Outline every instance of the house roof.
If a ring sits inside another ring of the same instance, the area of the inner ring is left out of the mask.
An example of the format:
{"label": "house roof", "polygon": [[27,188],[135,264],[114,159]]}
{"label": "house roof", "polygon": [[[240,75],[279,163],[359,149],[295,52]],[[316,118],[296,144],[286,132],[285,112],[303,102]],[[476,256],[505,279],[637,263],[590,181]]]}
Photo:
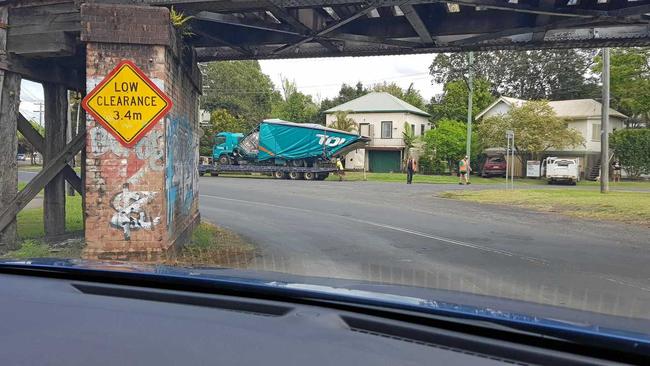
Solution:
{"label": "house roof", "polygon": [[[592,117],[600,117],[601,115],[602,104],[594,99],[573,99],[575,100],[551,101],[548,103],[554,110],[558,117],[570,119]],[[526,100],[502,96],[484,110],[477,115],[475,119],[479,119],[498,104],[498,103],[503,102],[511,106],[520,106],[524,104]],[[627,116],[611,108],[609,110],[609,115],[622,118],[627,118]]]}
{"label": "house roof", "polygon": [[428,113],[388,93],[382,92],[372,92],[363,96],[334,107],[325,111],[326,114],[333,113],[340,111],[348,111],[358,113],[363,113],[382,112],[386,113],[391,112],[401,112],[410,113],[423,116],[430,117]]}

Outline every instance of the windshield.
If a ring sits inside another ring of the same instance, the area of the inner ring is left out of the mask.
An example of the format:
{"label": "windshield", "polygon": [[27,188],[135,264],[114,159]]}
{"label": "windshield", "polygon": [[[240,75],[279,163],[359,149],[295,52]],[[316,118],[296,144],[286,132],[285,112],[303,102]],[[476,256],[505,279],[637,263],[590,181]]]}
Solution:
{"label": "windshield", "polygon": [[[593,14],[584,10],[576,20],[590,37],[545,22],[554,15],[511,12],[517,1],[492,9],[442,3],[374,8],[325,7],[305,17],[312,5],[278,14],[266,9],[227,9],[198,2],[174,8],[177,18],[162,20],[171,30],[139,37],[109,30],[100,34],[101,5],[90,5],[70,19],[84,18],[85,26],[70,31],[56,46],[31,49],[31,41],[9,43],[18,60],[41,66],[4,84],[13,91],[20,117],[11,124],[16,148],[2,155],[2,255],[5,260],[42,258],[121,262],[182,268],[228,268],[271,282],[286,274],[292,281],[346,288],[352,283],[375,284],[375,292],[419,291],[409,296],[488,308],[493,299],[506,310],[536,316],[537,309],[552,307],[559,319],[564,309],[587,315],[598,326],[596,314],[624,318],[607,323],[608,329],[634,329],[650,319],[650,49],[596,37],[638,37],[639,18],[630,18],[610,29],[611,16],[579,23]],[[413,20],[426,9],[428,14],[480,17],[485,27],[464,26]],[[495,14],[513,15],[505,26],[491,17]]]}

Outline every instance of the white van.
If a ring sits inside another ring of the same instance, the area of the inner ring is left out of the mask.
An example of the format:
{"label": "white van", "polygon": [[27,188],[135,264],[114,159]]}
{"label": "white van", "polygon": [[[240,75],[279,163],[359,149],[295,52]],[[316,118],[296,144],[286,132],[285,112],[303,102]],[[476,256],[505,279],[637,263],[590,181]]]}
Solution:
{"label": "white van", "polygon": [[579,181],[579,164],[577,159],[552,157],[549,157],[544,160],[544,166],[545,174],[548,184],[552,184],[556,182],[565,182],[574,185]]}

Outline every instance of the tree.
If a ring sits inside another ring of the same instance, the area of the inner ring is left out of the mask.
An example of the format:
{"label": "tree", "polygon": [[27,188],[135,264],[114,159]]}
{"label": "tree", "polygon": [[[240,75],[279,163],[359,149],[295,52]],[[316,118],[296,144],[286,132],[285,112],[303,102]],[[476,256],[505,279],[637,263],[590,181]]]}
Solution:
{"label": "tree", "polygon": [[[586,77],[593,63],[594,50],[565,49],[561,50],[496,51],[482,52],[475,53],[474,72],[476,78],[482,78],[488,81],[493,95],[504,95],[524,99],[541,99],[558,100],[599,97],[600,90],[596,83]],[[466,79],[468,64],[466,54],[462,53],[437,54],[430,67],[430,73],[433,77],[435,82],[445,84],[450,81]]]}
{"label": "tree", "polygon": [[[428,131],[424,134],[425,155],[432,155],[436,161],[444,160],[451,172],[456,163],[466,155],[466,141],[467,131],[466,124],[462,122],[448,119],[438,120],[435,128]],[[472,132],[472,144],[470,160],[473,160],[480,150],[480,144],[476,132]]]}
{"label": "tree", "polygon": [[412,127],[408,122],[404,122],[404,123],[402,135],[404,145],[407,152],[412,148],[413,148],[414,144],[415,143],[417,138],[416,137]]}
{"label": "tree", "polygon": [[[462,121],[467,119],[467,107],[469,90],[464,80],[448,81],[444,86],[443,93],[439,96],[432,99],[429,108],[429,112],[432,116],[432,120],[447,119]],[[484,79],[475,79],[474,83],[473,102],[472,115],[475,116],[489,106],[495,99],[490,90],[490,85],[488,81]]]}
{"label": "tree", "polygon": [[336,111],[335,114],[335,121],[329,127],[343,131],[354,132],[358,131],[358,124],[352,118],[348,116],[349,112],[347,111]]}
{"label": "tree", "polygon": [[271,102],[274,91],[271,79],[261,71],[258,61],[222,61],[203,64],[205,93],[202,98],[202,108],[212,112],[218,109],[223,109],[239,120],[244,122],[251,129],[264,119],[271,115]]}
{"label": "tree", "polygon": [[477,125],[478,134],[483,145],[487,147],[504,147],[506,130],[511,130],[515,131],[515,147],[518,152],[530,153],[534,158],[539,159],[541,153],[550,149],[562,149],[568,147],[573,147],[584,144],[584,139],[578,131],[567,128],[566,121],[558,117],[547,101],[529,101],[518,107],[513,107],[507,114],[486,118]]}
{"label": "tree", "polygon": [[319,111],[316,117],[316,123],[325,124],[325,115],[324,111],[362,96],[370,92],[365,88],[361,82],[357,82],[356,86],[351,86],[344,83],[340,88],[338,96],[332,99],[325,99],[321,102]]}
{"label": "tree", "polygon": [[220,132],[240,132],[244,133],[249,131],[250,129],[247,123],[234,117],[226,109],[217,109],[211,113],[210,122],[209,126],[203,128],[203,133],[200,139],[200,156],[212,156],[212,149],[214,142],[214,136]]}
{"label": "tree", "polygon": [[646,128],[644,129],[623,129],[613,132],[610,136],[609,143],[619,161],[628,174],[633,178],[637,178],[642,174],[646,174],[650,173],[650,129]]}
{"label": "tree", "polygon": [[[628,125],[637,125],[650,123],[650,48],[619,48],[611,50],[610,65],[610,83],[611,105],[614,108],[629,116]],[[598,56],[592,69],[599,77],[602,72],[602,57]]]}
{"label": "tree", "polygon": [[371,87],[372,91],[379,92],[385,92],[390,94],[420,109],[425,109],[425,104],[424,100],[419,91],[415,89],[412,83],[405,90],[395,83],[390,83],[385,82],[376,84]]}
{"label": "tree", "polygon": [[282,94],[281,98],[274,98],[271,113],[273,117],[283,119],[294,122],[303,123],[314,122],[318,113],[318,107],[312,100],[311,96],[302,93],[298,91],[295,82],[284,79],[282,81]]}

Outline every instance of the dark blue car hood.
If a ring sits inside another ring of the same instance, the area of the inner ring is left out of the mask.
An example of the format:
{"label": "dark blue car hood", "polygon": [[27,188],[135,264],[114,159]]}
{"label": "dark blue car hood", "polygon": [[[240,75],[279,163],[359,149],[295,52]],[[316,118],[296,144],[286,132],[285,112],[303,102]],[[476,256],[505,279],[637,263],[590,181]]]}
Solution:
{"label": "dark blue car hood", "polygon": [[374,283],[362,281],[301,276],[274,272],[266,272],[220,268],[190,268],[117,262],[43,258],[28,260],[0,260],[0,267],[26,267],[54,271],[85,272],[89,274],[118,273],[134,278],[189,281],[218,288],[222,286],[236,286],[243,289],[258,290],[268,294],[280,294],[302,298],[312,298],[426,313],[433,315],[475,320],[530,332],[537,332],[567,339],[584,338],[609,346],[615,344],[629,350],[650,351],[650,320],[627,318],[520,301],[452,291],[417,287]]}

